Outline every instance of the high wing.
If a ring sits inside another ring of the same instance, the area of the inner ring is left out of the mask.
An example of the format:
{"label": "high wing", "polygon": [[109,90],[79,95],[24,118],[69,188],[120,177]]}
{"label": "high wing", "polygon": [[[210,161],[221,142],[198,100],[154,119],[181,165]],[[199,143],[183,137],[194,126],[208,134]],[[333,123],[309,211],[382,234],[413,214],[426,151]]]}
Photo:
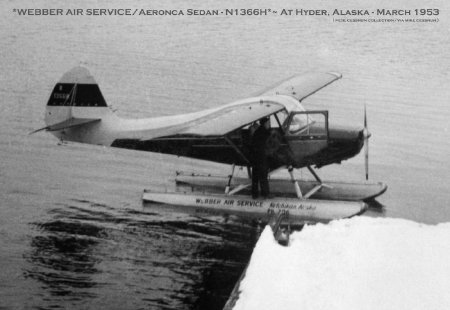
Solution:
{"label": "high wing", "polygon": [[255,95],[256,96],[286,95],[293,97],[300,101],[313,94],[328,85],[342,77],[341,73],[331,72],[326,73],[314,72],[309,72],[307,73],[293,76],[268,88],[261,92]]}
{"label": "high wing", "polygon": [[213,136],[223,136],[235,130],[264,117],[282,110],[285,108],[283,104],[270,100],[265,100],[254,97],[252,101],[225,107],[197,119],[191,122],[184,128],[177,132],[177,135]]}
{"label": "high wing", "polygon": [[180,123],[167,127],[162,135],[145,138],[145,136],[138,139],[116,139],[111,146],[128,148],[176,155],[230,164],[245,166],[250,165],[248,143],[250,137],[249,132],[244,127],[262,118],[284,110],[286,101],[292,102],[292,98],[279,96],[278,98],[261,97],[241,100],[220,108],[211,110],[205,113],[191,115]]}
{"label": "high wing", "polygon": [[[277,112],[283,109],[283,105],[272,100],[257,100],[257,98],[253,98],[254,100],[243,104],[227,106],[192,122],[186,127],[176,134],[183,135],[214,136],[222,136],[232,131],[248,124],[263,117]],[[255,95],[255,97],[260,97],[282,95],[286,95],[301,101],[309,96],[342,77],[341,73],[331,72],[326,73],[316,72],[311,72],[293,76]]]}

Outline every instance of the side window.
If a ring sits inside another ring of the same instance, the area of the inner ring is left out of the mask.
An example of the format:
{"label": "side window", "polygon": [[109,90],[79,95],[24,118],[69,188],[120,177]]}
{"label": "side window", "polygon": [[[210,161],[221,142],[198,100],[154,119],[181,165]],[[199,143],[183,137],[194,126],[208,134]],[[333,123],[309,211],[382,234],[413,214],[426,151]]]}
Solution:
{"label": "side window", "polygon": [[288,120],[287,133],[292,136],[297,136],[306,139],[327,139],[328,135],[328,111],[308,111],[306,112],[295,112],[291,114]]}
{"label": "side window", "polygon": [[289,133],[292,134],[299,134],[305,131],[307,135],[310,128],[310,127],[314,122],[314,120],[306,114],[295,114],[292,118],[292,119],[289,126]]}

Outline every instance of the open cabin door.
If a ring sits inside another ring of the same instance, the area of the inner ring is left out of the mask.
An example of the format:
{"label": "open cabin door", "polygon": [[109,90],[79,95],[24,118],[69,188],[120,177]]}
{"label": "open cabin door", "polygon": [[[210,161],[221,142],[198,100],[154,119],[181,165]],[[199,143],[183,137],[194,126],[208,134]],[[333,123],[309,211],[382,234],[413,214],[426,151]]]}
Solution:
{"label": "open cabin door", "polygon": [[286,122],[285,133],[286,139],[293,153],[296,165],[301,166],[306,164],[310,164],[308,158],[316,154],[327,147],[329,134],[328,129],[328,111],[298,111],[294,112],[291,112]]}

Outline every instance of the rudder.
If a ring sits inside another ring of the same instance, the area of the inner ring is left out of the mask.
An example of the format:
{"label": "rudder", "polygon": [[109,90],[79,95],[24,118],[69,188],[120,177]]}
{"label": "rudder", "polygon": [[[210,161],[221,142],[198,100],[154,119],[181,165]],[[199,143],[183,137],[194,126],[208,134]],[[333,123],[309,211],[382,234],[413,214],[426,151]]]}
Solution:
{"label": "rudder", "polygon": [[65,73],[54,87],[47,104],[45,116],[45,122],[48,127],[59,124],[71,119],[83,119],[87,120],[92,119],[100,119],[113,112],[109,109],[97,83],[88,70],[84,67],[78,66]]}
{"label": "rudder", "polygon": [[100,107],[107,107],[106,103],[100,90],[98,85],[88,70],[83,67],[75,67],[63,75],[59,82],[55,86],[48,101],[47,106],[65,106]]}
{"label": "rudder", "polygon": [[72,141],[86,142],[89,138],[84,130],[77,130],[77,128],[92,128],[101,121],[106,118],[115,117],[114,113],[108,107],[98,85],[90,73],[86,68],[78,66],[65,73],[62,77],[56,84],[53,89],[47,103],[45,115],[45,119],[46,127],[37,130],[33,132],[44,130],[51,131],[54,135],[61,139]]}

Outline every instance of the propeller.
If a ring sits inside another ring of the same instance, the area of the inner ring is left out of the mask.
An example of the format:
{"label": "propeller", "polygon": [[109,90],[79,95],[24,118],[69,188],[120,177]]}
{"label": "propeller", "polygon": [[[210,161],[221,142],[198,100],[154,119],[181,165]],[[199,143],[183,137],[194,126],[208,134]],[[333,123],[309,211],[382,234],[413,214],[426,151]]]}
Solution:
{"label": "propeller", "polygon": [[368,175],[369,169],[368,165],[369,153],[369,139],[371,135],[371,134],[368,129],[367,124],[367,120],[366,105],[364,105],[364,126],[363,135],[364,139],[365,159],[365,172],[366,180],[368,180]]}

